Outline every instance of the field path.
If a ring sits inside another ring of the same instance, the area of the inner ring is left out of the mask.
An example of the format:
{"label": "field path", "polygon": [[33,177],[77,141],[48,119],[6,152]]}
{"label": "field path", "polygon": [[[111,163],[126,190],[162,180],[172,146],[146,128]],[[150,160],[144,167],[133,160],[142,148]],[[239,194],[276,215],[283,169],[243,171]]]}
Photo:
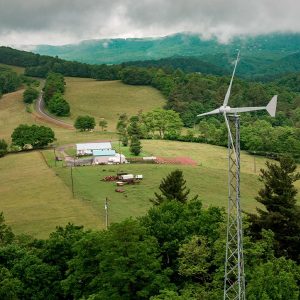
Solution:
{"label": "field path", "polygon": [[41,119],[59,126],[68,129],[74,129],[73,125],[70,124],[54,117],[46,112],[45,109],[45,104],[43,98],[43,92],[41,92],[36,102],[36,110],[37,114],[40,118]]}

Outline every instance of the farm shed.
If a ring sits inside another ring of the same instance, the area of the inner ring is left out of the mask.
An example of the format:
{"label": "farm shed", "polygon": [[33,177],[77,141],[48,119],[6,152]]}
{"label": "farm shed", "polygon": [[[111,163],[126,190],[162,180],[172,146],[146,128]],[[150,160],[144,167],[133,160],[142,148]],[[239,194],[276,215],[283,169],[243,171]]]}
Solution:
{"label": "farm shed", "polygon": [[116,154],[112,156],[94,156],[93,160],[93,164],[97,165],[98,164],[114,164],[123,163],[127,163],[127,161],[124,155],[118,153],[114,153]]}
{"label": "farm shed", "polygon": [[92,152],[98,150],[101,151],[107,151],[112,150],[112,146],[110,142],[101,142],[97,143],[86,143],[76,144],[76,151],[77,155],[91,155],[94,153]]}

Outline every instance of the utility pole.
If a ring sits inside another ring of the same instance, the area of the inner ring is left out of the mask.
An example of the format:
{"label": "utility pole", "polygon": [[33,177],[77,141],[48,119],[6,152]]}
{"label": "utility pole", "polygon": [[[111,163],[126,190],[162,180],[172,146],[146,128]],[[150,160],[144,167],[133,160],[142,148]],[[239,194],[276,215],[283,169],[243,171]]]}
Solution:
{"label": "utility pole", "polygon": [[74,193],[74,187],[73,172],[73,167],[71,164],[71,171],[70,169],[71,175],[71,185],[73,198],[75,198]]}
{"label": "utility pole", "polygon": [[56,146],[55,145],[53,151],[54,149],[54,154],[55,166],[56,168],[56,160],[57,162],[56,153]]}
{"label": "utility pole", "polygon": [[120,165],[121,163],[121,146],[120,135],[119,138],[119,149],[120,161]]}
{"label": "utility pole", "polygon": [[108,199],[106,196],[105,203],[105,219],[106,229],[108,229]]}

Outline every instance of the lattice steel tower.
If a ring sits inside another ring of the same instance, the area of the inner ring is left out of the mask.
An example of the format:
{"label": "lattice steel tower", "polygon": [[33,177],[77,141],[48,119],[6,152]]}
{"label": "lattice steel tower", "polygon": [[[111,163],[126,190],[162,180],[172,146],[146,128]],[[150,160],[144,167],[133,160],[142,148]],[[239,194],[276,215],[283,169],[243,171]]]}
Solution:
{"label": "lattice steel tower", "polygon": [[198,115],[199,117],[207,115],[218,114],[222,114],[224,117],[228,132],[228,161],[229,169],[228,192],[228,216],[227,231],[226,252],[225,265],[224,288],[224,300],[245,300],[245,279],[244,268],[243,245],[243,240],[242,219],[240,201],[240,125],[238,113],[248,112],[260,110],[266,110],[273,118],[275,115],[277,103],[277,94],[273,97],[266,107],[249,107],[233,108],[228,105],[233,80],[239,57],[239,53],[238,53],[230,83],[221,107],[212,111]]}
{"label": "lattice steel tower", "polygon": [[240,126],[239,115],[229,116],[229,123],[234,144],[231,143],[230,135],[228,133],[228,161],[229,165],[228,180],[228,212],[227,229],[226,252],[225,265],[224,288],[224,300],[231,299],[238,299],[245,300],[245,277],[244,270],[243,247],[243,237],[242,218],[240,202]]}

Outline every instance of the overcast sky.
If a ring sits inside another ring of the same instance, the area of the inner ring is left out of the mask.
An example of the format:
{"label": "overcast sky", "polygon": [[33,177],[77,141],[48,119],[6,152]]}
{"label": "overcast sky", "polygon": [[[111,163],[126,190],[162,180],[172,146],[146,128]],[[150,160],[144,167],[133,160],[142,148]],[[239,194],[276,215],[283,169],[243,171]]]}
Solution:
{"label": "overcast sky", "polygon": [[87,39],[125,37],[138,37],[161,36],[186,31],[197,32],[205,37],[216,35],[220,40],[225,41],[233,35],[242,34],[257,34],[278,31],[285,31],[300,32],[300,0],[0,0],[0,45],[31,44],[65,44]]}

